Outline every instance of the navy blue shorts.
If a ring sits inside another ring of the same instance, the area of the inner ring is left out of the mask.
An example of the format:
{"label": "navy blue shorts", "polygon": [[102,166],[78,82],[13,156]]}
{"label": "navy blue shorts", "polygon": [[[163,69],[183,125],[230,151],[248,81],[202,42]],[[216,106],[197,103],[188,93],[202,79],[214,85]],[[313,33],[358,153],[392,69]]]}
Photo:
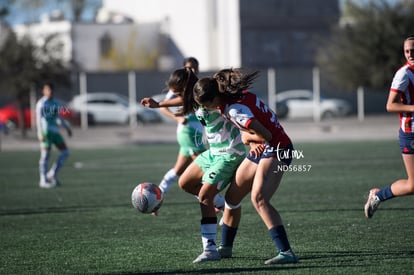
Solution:
{"label": "navy blue shorts", "polygon": [[255,157],[250,156],[250,153],[247,157],[249,160],[257,164],[259,163],[260,159],[265,158],[275,158],[284,163],[288,166],[292,163],[293,153],[294,149],[292,144],[287,145],[289,146],[281,147],[274,147],[267,145],[262,155]]}
{"label": "navy blue shorts", "polygon": [[399,142],[402,155],[403,154],[414,154],[414,133],[404,133],[400,128],[399,135]]}

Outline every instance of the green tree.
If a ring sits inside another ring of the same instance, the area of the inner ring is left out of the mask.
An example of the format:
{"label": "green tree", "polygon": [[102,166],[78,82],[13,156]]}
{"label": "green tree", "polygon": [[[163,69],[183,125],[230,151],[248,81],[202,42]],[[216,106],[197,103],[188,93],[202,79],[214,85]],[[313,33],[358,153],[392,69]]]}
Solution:
{"label": "green tree", "polygon": [[57,37],[54,35],[47,37],[43,47],[37,47],[30,38],[26,37],[19,39],[16,37],[15,33],[8,29],[8,33],[2,42],[0,50],[0,86],[1,95],[16,98],[19,103],[21,112],[20,117],[20,124],[22,127],[23,135],[25,135],[25,128],[23,124],[23,109],[28,103],[31,88],[39,88],[42,82],[49,79],[57,83],[67,85],[69,84],[69,68],[62,60],[62,44],[56,41]]}
{"label": "green tree", "polygon": [[325,74],[338,85],[344,88],[353,90],[359,86],[377,89],[388,88],[394,73],[404,61],[402,47],[403,39],[414,32],[414,1],[400,0],[392,4],[384,0],[370,0],[361,2],[346,0],[344,8],[344,14],[341,24],[335,27],[329,40],[323,42],[317,56],[317,63]]}

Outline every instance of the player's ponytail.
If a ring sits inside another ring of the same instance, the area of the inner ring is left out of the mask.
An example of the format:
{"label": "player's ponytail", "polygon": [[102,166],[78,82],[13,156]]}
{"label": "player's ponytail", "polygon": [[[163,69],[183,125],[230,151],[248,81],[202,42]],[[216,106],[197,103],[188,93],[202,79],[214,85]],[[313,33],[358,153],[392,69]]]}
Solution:
{"label": "player's ponytail", "polygon": [[234,69],[224,69],[214,74],[214,79],[216,79],[218,86],[219,92],[224,94],[231,95],[236,95],[241,94],[245,90],[249,89],[254,80],[259,76],[259,72],[255,71],[251,73],[244,73],[239,69]]}

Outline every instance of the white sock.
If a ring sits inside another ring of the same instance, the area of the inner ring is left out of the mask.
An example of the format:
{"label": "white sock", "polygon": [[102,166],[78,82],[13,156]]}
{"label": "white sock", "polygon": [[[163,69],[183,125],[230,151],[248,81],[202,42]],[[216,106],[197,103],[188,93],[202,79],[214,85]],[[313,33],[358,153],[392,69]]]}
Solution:
{"label": "white sock", "polygon": [[168,192],[171,187],[177,180],[179,176],[178,176],[174,170],[175,169],[170,169],[164,176],[159,186],[162,191],[164,195]]}
{"label": "white sock", "polygon": [[217,225],[216,223],[214,224],[201,224],[201,228],[202,240],[204,251],[208,250],[210,251],[214,251],[217,249],[216,246],[216,235]]}
{"label": "white sock", "polygon": [[48,163],[50,154],[50,150],[43,150],[42,148],[41,153],[41,155],[39,161],[39,168],[40,180],[41,182],[45,182],[47,177],[46,178],[46,174],[48,169]]}

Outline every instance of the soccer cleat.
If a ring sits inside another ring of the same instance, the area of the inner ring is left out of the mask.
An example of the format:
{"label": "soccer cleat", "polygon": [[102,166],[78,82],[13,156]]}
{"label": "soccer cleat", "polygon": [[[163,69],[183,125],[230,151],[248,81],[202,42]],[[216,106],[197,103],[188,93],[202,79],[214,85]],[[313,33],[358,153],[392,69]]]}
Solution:
{"label": "soccer cleat", "polygon": [[266,266],[267,265],[274,264],[281,264],[298,263],[299,260],[293,252],[292,250],[287,250],[289,251],[281,252],[275,257],[265,261]]}
{"label": "soccer cleat", "polygon": [[42,188],[46,189],[53,188],[55,185],[49,182],[45,181],[40,181],[39,183],[39,187]]}
{"label": "soccer cleat", "polygon": [[216,250],[212,251],[210,250],[206,250],[196,258],[193,262],[193,263],[197,263],[209,261],[213,261],[220,260],[221,258],[220,254]]}
{"label": "soccer cleat", "polygon": [[59,180],[55,177],[48,177],[48,181],[55,186],[60,186],[61,184]]}
{"label": "soccer cleat", "polygon": [[232,247],[230,246],[224,246],[220,245],[217,250],[219,253],[222,259],[223,258],[231,258],[232,256]]}
{"label": "soccer cleat", "polygon": [[372,218],[373,215],[378,208],[381,202],[376,193],[381,190],[379,188],[375,188],[370,190],[368,198],[366,203],[364,207],[364,213],[366,218]]}
{"label": "soccer cleat", "polygon": [[56,175],[55,176],[52,170],[48,172],[47,175],[47,180],[52,183],[52,184],[56,186],[60,186],[61,184],[57,178]]}

